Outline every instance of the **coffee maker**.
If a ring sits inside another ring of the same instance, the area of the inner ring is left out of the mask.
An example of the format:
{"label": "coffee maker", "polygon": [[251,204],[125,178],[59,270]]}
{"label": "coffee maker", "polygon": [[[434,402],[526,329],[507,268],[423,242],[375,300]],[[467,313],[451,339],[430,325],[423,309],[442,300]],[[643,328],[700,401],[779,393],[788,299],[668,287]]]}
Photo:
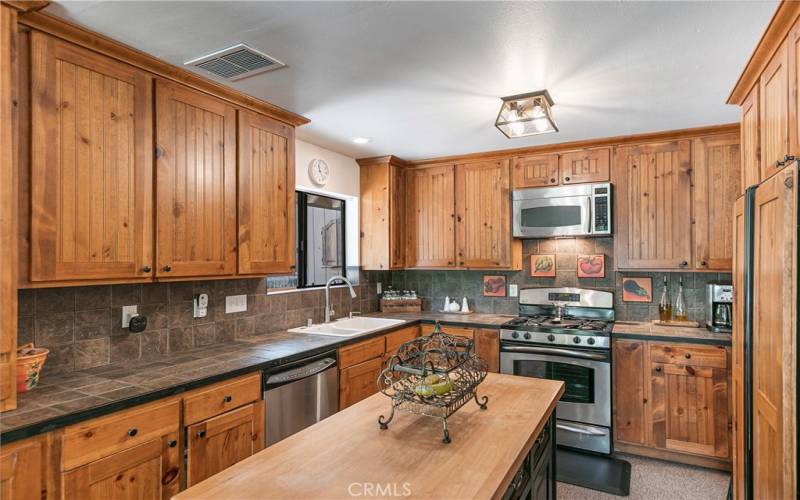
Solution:
{"label": "coffee maker", "polygon": [[733,286],[729,284],[709,283],[707,286],[707,300],[708,308],[706,317],[710,319],[706,323],[706,327],[713,332],[732,332],[732,318]]}

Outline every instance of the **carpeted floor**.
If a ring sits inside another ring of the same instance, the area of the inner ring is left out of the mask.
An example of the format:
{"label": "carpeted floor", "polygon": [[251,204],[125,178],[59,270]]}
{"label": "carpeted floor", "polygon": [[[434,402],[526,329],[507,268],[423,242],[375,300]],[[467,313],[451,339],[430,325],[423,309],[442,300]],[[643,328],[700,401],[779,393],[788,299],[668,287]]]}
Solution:
{"label": "carpeted floor", "polygon": [[623,454],[616,456],[631,463],[630,497],[619,497],[563,483],[557,484],[557,499],[562,500],[618,500],[624,498],[635,500],[726,500],[730,478],[730,473]]}

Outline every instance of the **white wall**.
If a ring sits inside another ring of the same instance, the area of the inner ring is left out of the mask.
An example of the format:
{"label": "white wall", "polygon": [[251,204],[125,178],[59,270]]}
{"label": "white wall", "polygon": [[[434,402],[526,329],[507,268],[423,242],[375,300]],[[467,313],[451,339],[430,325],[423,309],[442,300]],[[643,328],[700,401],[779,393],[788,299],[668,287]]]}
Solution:
{"label": "white wall", "polygon": [[[331,196],[345,200],[346,221],[345,219],[346,266],[359,266],[359,212],[360,178],[359,167],[355,159],[297,139],[295,145],[296,189],[303,191]],[[308,174],[308,166],[313,159],[323,159],[330,168],[330,174],[328,182],[323,188],[319,188],[310,181]]]}

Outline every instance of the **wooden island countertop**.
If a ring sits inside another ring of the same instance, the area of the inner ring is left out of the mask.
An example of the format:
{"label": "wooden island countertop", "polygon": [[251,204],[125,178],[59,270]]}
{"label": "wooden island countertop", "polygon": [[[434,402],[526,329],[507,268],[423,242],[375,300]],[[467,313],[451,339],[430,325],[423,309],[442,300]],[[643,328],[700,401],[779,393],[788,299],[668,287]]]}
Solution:
{"label": "wooden island countertop", "polygon": [[548,421],[564,389],[563,382],[489,373],[478,389],[478,394],[489,396],[488,409],[483,412],[472,399],[447,420],[452,442],[446,445],[442,441],[442,426],[439,420],[398,411],[387,430],[380,430],[377,420],[380,414],[388,415],[391,400],[381,394],[376,394],[312,426],[273,445],[175,496],[178,500],[203,499],[301,498],[306,499],[350,498],[364,495],[365,485],[383,488],[384,494],[370,496],[401,496],[407,498],[498,498],[505,492],[542,429]]}

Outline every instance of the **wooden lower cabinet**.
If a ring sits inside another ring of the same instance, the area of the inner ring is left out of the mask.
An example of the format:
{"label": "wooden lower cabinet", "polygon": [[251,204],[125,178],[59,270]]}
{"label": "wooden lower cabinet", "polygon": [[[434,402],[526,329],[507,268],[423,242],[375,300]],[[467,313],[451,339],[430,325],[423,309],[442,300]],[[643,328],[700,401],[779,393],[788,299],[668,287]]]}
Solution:
{"label": "wooden lower cabinet", "polygon": [[383,368],[383,359],[378,357],[344,368],[340,370],[340,384],[339,407],[340,411],[378,392],[377,380]]}
{"label": "wooden lower cabinet", "polygon": [[[488,372],[499,373],[499,330],[495,329],[482,329],[442,325],[442,331],[450,335],[467,337],[474,340],[474,348],[477,355],[486,362]],[[430,335],[434,330],[435,326],[431,324],[421,325],[421,335]]]}
{"label": "wooden lower cabinet", "polygon": [[153,439],[132,448],[122,451],[80,467],[61,473],[65,499],[90,499],[105,500],[109,499],[166,500],[178,493],[180,486],[180,449],[178,445],[179,433],[177,427],[175,431]]}
{"label": "wooden lower cabinet", "polygon": [[48,457],[52,455],[49,449],[49,440],[47,435],[42,435],[3,445],[0,449],[0,498],[4,500],[37,500],[56,497],[55,484],[48,485],[48,479],[55,477],[50,472]]}
{"label": "wooden lower cabinet", "polygon": [[731,456],[731,432],[729,402],[730,351],[727,347],[679,343],[668,344],[639,340],[615,340],[613,344],[614,388],[614,425],[615,447],[621,451],[640,452],[648,455],[710,466],[727,467]]}
{"label": "wooden lower cabinet", "polygon": [[263,449],[264,445],[264,401],[261,400],[187,427],[187,488],[229,467]]}

